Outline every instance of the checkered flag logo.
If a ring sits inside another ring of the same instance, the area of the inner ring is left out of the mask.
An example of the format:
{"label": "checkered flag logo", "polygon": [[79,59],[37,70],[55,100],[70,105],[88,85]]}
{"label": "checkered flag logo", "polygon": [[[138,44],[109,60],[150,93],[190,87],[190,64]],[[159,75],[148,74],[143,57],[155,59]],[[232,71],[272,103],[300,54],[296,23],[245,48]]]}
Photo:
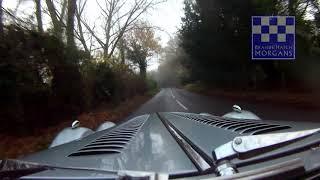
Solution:
{"label": "checkered flag logo", "polygon": [[[256,45],[257,46],[273,46],[277,45],[282,46],[290,46],[294,47],[295,39],[295,17],[293,16],[253,16],[252,19],[252,38],[253,52]],[[269,56],[265,57],[271,59],[273,58],[292,59],[292,57],[272,56],[271,57],[269,52]],[[262,57],[255,58],[254,55],[252,59],[255,59],[264,58]],[[274,51],[273,54],[275,54]]]}

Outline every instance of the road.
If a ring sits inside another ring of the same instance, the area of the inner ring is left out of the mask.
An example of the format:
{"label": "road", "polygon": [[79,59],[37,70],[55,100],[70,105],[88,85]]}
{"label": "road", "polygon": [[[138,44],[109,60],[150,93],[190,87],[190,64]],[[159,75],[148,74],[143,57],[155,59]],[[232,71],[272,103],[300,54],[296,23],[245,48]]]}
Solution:
{"label": "road", "polygon": [[299,121],[320,121],[320,111],[300,109],[293,107],[286,107],[274,104],[260,103],[251,103],[240,101],[235,102],[221,97],[209,97],[194,93],[189,92],[185,90],[173,88],[164,88],[152,98],[140,107],[127,118],[128,119],[139,115],[157,112],[187,112],[198,113],[205,112],[210,113],[216,115],[222,115],[232,110],[231,109],[232,105],[237,104],[242,108],[253,112],[263,119],[274,120]]}

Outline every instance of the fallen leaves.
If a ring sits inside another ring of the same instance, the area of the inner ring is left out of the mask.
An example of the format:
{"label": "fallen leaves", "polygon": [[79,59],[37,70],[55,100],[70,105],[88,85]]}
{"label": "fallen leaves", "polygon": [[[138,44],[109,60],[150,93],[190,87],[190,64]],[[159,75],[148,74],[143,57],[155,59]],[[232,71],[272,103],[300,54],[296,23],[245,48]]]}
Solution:
{"label": "fallen leaves", "polygon": [[[58,132],[64,128],[70,126],[73,120],[68,119],[54,126],[49,127],[40,129],[38,131],[30,133],[30,135],[24,136],[16,136],[0,133],[0,159],[9,158],[17,158],[21,156],[42,150],[47,148],[50,143]],[[145,102],[151,97],[145,96],[139,95],[141,96],[136,96],[123,102],[116,106],[108,104],[104,105],[92,110],[93,111],[83,113],[78,116],[81,126],[87,127],[94,130],[96,128],[102,123],[106,121],[110,121],[115,122],[126,117],[138,107]]]}

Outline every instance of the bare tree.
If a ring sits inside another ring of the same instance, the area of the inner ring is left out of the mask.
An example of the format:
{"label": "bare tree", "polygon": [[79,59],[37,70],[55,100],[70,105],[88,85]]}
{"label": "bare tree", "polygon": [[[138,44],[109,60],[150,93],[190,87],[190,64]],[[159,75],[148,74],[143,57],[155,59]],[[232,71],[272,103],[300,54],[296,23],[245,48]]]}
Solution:
{"label": "bare tree", "polygon": [[62,5],[61,11],[59,15],[58,12],[52,0],[46,0],[46,3],[51,20],[52,20],[53,28],[54,35],[60,39],[62,39],[63,31],[63,27],[65,26],[63,21],[66,11],[67,4],[67,0],[63,0]]}
{"label": "bare tree", "polygon": [[2,4],[2,0],[0,0],[0,38],[2,38],[4,33],[3,26],[3,13]]}
{"label": "bare tree", "polygon": [[[100,37],[97,32],[92,29],[83,19],[81,21],[89,32],[90,32],[95,39],[99,45],[103,50],[103,54],[105,58],[110,58],[114,53],[121,38],[123,37],[124,33],[131,29],[133,24],[137,21],[139,17],[149,9],[164,1],[162,0],[137,0],[131,1],[131,5],[127,0],[104,0],[102,5],[102,3],[97,2],[100,8],[102,17],[105,22],[102,27],[103,31],[104,37]],[[129,9],[125,4],[130,5]]]}
{"label": "bare tree", "polygon": [[[60,1],[60,4],[56,4],[53,0],[46,0],[48,11],[48,15],[50,16],[53,26],[53,32],[58,38],[62,40],[64,29],[66,30],[66,36],[68,47],[75,46],[74,38],[78,39],[83,46],[86,53],[91,54],[91,49],[93,45],[92,37],[91,33],[86,33],[83,28],[82,21],[86,21],[84,17],[81,18],[85,8],[87,0],[66,0]],[[92,29],[95,30],[94,26]],[[60,7],[55,6],[57,5]]]}
{"label": "bare tree", "polygon": [[[88,47],[86,38],[85,37],[82,25],[81,18],[82,15],[87,2],[87,0],[83,0],[85,1],[83,3],[82,0],[78,0],[78,3],[76,9],[76,14],[75,14],[77,22],[77,28],[75,32],[76,33],[75,36],[81,43],[84,49],[87,54],[91,54],[91,48],[90,50],[92,43],[92,35],[91,35],[89,43],[90,43],[89,47]],[[85,19],[84,21],[86,21]]]}
{"label": "bare tree", "polygon": [[121,63],[121,64],[125,64],[125,50],[126,46],[124,38],[122,38],[124,37],[120,38],[118,45],[119,52]]}
{"label": "bare tree", "polygon": [[76,0],[68,0],[68,4],[67,21],[66,31],[67,41],[67,45],[69,48],[73,48],[75,47],[74,34],[74,20],[76,8]]}
{"label": "bare tree", "polygon": [[36,8],[36,13],[35,11],[37,22],[38,31],[41,33],[43,33],[43,25],[42,21],[41,6],[41,0],[34,0]]}

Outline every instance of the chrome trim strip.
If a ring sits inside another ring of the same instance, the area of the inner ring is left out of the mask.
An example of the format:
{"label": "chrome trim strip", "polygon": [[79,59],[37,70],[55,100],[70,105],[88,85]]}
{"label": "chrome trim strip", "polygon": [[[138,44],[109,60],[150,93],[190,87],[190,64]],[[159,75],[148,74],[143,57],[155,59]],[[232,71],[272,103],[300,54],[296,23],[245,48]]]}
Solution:
{"label": "chrome trim strip", "polygon": [[198,169],[200,171],[205,171],[211,168],[211,167],[207,161],[188,143],[174,128],[168,121],[159,114],[157,112],[157,114],[159,118],[163,123],[170,133],[174,138],[180,146],[185,152]]}

